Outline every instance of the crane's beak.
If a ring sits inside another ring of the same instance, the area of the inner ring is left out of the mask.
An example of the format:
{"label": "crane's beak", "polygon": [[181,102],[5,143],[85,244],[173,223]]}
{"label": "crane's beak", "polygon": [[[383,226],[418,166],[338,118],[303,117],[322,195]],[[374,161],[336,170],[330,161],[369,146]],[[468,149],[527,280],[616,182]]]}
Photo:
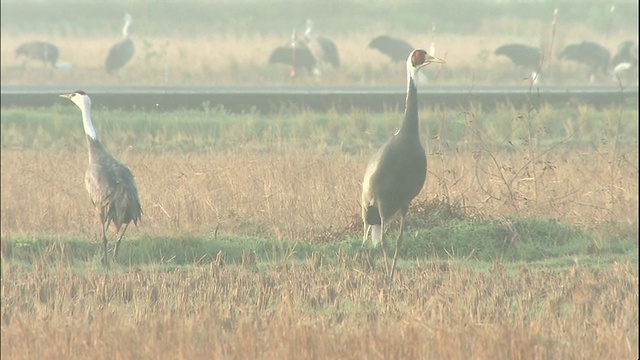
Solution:
{"label": "crane's beak", "polygon": [[446,63],[445,60],[429,55],[429,57],[427,63],[442,63],[442,64]]}
{"label": "crane's beak", "polygon": [[59,97],[70,99],[72,99],[70,98],[74,95],[72,94],[60,94]]}

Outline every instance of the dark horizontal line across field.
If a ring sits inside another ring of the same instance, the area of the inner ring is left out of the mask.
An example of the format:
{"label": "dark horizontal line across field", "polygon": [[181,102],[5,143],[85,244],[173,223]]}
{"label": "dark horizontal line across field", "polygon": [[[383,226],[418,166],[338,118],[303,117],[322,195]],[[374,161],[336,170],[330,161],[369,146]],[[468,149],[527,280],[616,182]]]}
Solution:
{"label": "dark horizontal line across field", "polygon": [[[377,112],[404,108],[406,88],[402,87],[334,87],[304,86],[278,87],[186,87],[150,87],[142,86],[120,87],[104,87],[86,86],[81,89],[91,95],[94,107],[167,111],[179,109],[199,109],[220,107],[230,112],[277,112],[286,107],[307,109],[317,111],[335,110],[340,111],[355,109]],[[630,88],[610,87],[485,87],[423,86],[419,92],[420,106],[439,106],[453,108],[480,105],[484,108],[490,108],[500,104],[510,104],[517,107],[536,107],[544,104],[563,105],[578,103],[600,106],[622,103],[630,107],[638,108],[638,85]],[[58,95],[80,89],[72,86],[52,86],[46,87],[24,86],[1,86],[1,107],[46,107],[65,102]]]}

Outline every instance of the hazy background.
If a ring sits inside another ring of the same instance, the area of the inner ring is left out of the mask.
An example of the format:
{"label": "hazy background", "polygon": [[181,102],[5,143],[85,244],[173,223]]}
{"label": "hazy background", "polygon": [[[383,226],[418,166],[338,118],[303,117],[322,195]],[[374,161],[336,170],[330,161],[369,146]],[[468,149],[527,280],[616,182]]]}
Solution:
{"label": "hazy background", "polygon": [[[311,17],[315,23],[314,35],[332,38],[340,52],[342,63],[341,69],[323,68],[322,77],[300,76],[298,83],[333,85],[370,85],[403,83],[404,69],[376,51],[367,48],[369,41],[378,35],[385,34],[405,39],[417,47],[428,48],[434,42],[437,55],[446,58],[447,66],[431,69],[427,74],[432,82],[443,84],[518,84],[526,74],[520,73],[506,58],[493,55],[496,47],[509,42],[520,42],[548,50],[551,44],[553,11],[559,9],[554,45],[556,55],[566,44],[588,40],[599,42],[613,52],[622,40],[638,41],[638,2],[617,3],[582,1],[422,1],[235,1],[181,2],[145,1],[110,2],[100,1],[2,1],[1,8],[2,85],[36,84],[244,85],[290,84],[289,67],[267,63],[274,47],[288,44],[292,29]],[[110,46],[120,40],[123,17],[127,12],[134,16],[130,32],[136,47],[134,59],[115,75],[107,75],[102,66]],[[73,70],[54,69],[38,63],[16,59],[15,50],[22,42],[41,40],[55,43],[60,49],[60,60],[74,63]],[[585,83],[584,69],[580,65],[551,58],[553,79],[568,84]],[[613,83],[613,79],[599,78],[598,83]]]}

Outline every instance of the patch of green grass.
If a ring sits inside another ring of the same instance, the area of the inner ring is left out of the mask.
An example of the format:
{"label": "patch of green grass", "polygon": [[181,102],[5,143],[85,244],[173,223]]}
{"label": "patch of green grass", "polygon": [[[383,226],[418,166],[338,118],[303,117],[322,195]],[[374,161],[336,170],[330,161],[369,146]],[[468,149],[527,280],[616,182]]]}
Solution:
{"label": "patch of green grass", "polygon": [[[204,106],[202,110],[182,110],[164,113],[144,111],[96,110],[93,115],[94,124],[107,146],[158,152],[171,151],[188,152],[230,148],[246,143],[269,144],[286,143],[311,147],[348,147],[352,151],[362,150],[370,152],[376,149],[396,131],[402,119],[401,112],[366,113],[356,109],[346,113],[334,111],[323,113],[284,107],[274,114],[262,114],[255,112],[232,114],[223,109]],[[513,150],[518,147],[540,151],[560,145],[571,148],[609,146],[615,143],[619,149],[637,146],[638,111],[613,107],[601,109],[585,106],[554,108],[545,105],[532,114],[512,107],[502,107],[493,111],[453,109],[445,111],[435,108],[421,109],[421,120],[426,138],[424,142],[430,154],[435,149],[442,151],[476,150],[481,146],[490,149]],[[80,116],[75,107],[58,105],[48,109],[1,108],[1,145],[6,148],[41,149],[58,149],[85,145]]]}
{"label": "patch of green grass", "polygon": [[[496,261],[513,265],[525,263],[545,267],[564,267],[578,264],[596,266],[608,263],[634,261],[638,260],[638,237],[613,237],[603,238],[576,227],[562,224],[552,219],[531,219],[509,218],[481,220],[450,218],[446,221],[434,220],[435,226],[407,230],[398,256],[404,268],[415,262],[438,262],[442,260],[449,262],[471,261],[481,268]],[[344,256],[353,257],[359,254],[381,260],[382,250],[363,247],[360,238],[347,237],[342,242],[324,243],[294,242],[283,240],[226,235],[203,238],[177,237],[156,238],[142,237],[123,240],[119,258],[120,266],[196,266],[220,261],[218,257],[222,256],[225,264],[242,265],[250,258],[250,266],[264,266],[268,264],[301,263],[313,261],[314,257],[321,256],[325,263],[337,264]],[[31,238],[21,237],[4,240],[4,261],[31,263],[36,259],[42,262],[70,261],[100,263],[102,246],[97,242],[75,238]],[[386,234],[386,245],[389,255],[394,251],[397,223]]]}
{"label": "patch of green grass", "polygon": [[[452,220],[445,224],[429,229],[421,229],[410,233],[403,245],[404,256],[437,256],[443,258],[451,257],[458,258],[471,258],[482,261],[537,261],[553,258],[561,258],[590,254],[592,245],[599,240],[594,236],[580,229],[560,224],[554,220],[540,219],[502,219],[478,222],[465,220]],[[632,250],[634,243],[637,250],[637,240],[630,240],[621,248],[616,248],[608,245],[606,249],[600,248],[599,253],[614,252],[618,253]]]}

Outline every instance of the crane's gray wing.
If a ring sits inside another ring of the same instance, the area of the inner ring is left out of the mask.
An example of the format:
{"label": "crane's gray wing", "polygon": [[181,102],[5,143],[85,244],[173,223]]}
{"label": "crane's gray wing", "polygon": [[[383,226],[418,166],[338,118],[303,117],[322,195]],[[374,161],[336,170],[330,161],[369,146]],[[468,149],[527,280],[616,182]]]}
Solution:
{"label": "crane's gray wing", "polygon": [[103,221],[112,220],[118,229],[123,223],[127,223],[133,220],[136,225],[142,212],[137,188],[133,174],[127,166],[114,160],[106,162],[93,164],[89,166],[85,175],[85,184],[92,201],[103,217]]}
{"label": "crane's gray wing", "polygon": [[367,168],[365,175],[365,179],[370,187],[369,191],[375,196],[383,198],[393,199],[399,202],[409,201],[422,189],[426,175],[426,155],[424,152],[420,153],[415,153],[404,146],[398,146],[399,139],[395,136],[385,143],[371,160]]}

